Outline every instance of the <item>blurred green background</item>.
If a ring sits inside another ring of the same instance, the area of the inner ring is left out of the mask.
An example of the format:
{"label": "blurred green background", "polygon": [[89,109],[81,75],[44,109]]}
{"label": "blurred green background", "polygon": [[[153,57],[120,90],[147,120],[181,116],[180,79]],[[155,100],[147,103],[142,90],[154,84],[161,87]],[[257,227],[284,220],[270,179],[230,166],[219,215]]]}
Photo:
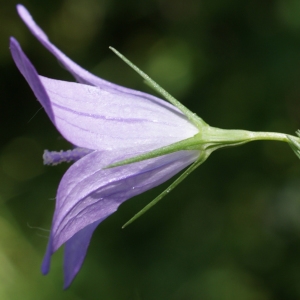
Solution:
{"label": "blurred green background", "polygon": [[[73,79],[31,35],[16,13],[14,1],[0,0],[0,15],[1,138],[0,147],[0,299],[97,299],[136,300],[159,299],[190,300],[241,300],[300,299],[300,162],[287,145],[273,142],[258,142],[217,152],[202,166],[158,205],[126,229],[120,227],[134,214],[166,187],[168,183],[132,199],[121,206],[119,210],[100,225],[93,237],[84,265],[71,287],[66,291],[62,291],[62,250],[54,255],[50,274],[44,278],[40,273],[40,264],[45,250],[55,204],[54,199],[59,181],[68,166],[46,167],[42,164],[42,149],[61,150],[69,147],[50,122],[11,59],[8,46],[8,36],[15,36],[41,75],[59,79]],[[201,0],[42,0],[24,0],[23,3],[54,43],[76,62],[103,78],[124,86],[153,93],[136,74],[109,50],[107,46],[113,46],[124,54],[179,100],[211,125],[216,127],[293,133],[300,125],[300,0],[294,0]]]}

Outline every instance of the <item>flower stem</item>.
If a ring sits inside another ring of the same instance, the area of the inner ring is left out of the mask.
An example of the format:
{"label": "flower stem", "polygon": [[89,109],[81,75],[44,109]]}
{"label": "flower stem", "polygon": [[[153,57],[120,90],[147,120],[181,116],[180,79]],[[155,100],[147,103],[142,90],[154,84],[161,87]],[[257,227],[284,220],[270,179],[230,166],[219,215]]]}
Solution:
{"label": "flower stem", "polygon": [[251,132],[250,130],[249,134],[251,135],[251,141],[262,140],[268,140],[285,142],[289,142],[289,138],[296,138],[300,143],[300,139],[298,137],[286,134],[273,132]]}
{"label": "flower stem", "polygon": [[209,149],[214,150],[224,147],[231,146],[235,146],[243,144],[254,141],[263,140],[276,141],[285,142],[290,144],[291,140],[300,144],[300,137],[294,136],[287,134],[272,132],[258,132],[243,130],[229,130],[217,128],[209,126],[202,127],[201,137],[202,143],[206,145],[205,149]]}

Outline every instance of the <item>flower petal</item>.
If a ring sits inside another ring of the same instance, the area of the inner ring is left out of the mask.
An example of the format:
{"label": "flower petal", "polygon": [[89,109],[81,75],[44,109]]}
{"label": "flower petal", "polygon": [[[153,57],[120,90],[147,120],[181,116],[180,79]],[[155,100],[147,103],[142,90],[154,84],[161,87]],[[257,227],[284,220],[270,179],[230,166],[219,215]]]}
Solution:
{"label": "flower petal", "polygon": [[[61,180],[57,193],[56,206],[52,229],[54,250],[59,247],[78,231],[91,223],[101,219],[102,220],[115,211],[121,203],[130,198],[163,183],[184,168],[196,160],[199,155],[199,151],[181,151],[136,163],[108,169],[102,169],[107,165],[126,158],[129,156],[119,152],[118,154],[107,151],[94,151],[81,159],[70,167]],[[129,155],[135,155],[133,152]]]}
{"label": "flower petal", "polygon": [[[73,237],[76,241],[76,234],[87,226],[96,222],[100,222],[116,211],[120,204],[132,197],[161,184],[167,180],[197,159],[199,155],[199,151],[181,151],[155,158],[131,164],[109,169],[101,169],[105,166],[114,162],[127,158],[129,154],[111,152],[109,151],[94,151],[81,159],[72,165],[65,174],[60,183],[57,195],[55,212],[52,225],[51,234],[47,251],[44,259],[43,268],[43,273],[48,273],[50,257],[60,246],[68,241]],[[79,270],[75,271],[70,273],[74,274]],[[84,255],[79,253],[80,256]]]}
{"label": "flower petal", "polygon": [[18,68],[28,82],[36,96],[45,109],[48,115],[61,134],[70,142],[79,147],[100,150],[107,149],[111,150],[132,147],[144,147],[144,151],[149,151],[191,137],[197,133],[198,129],[176,108],[165,101],[158,99],[145,99],[135,95],[111,90],[108,91],[97,87],[83,84],[62,81],[46,78],[38,75],[35,69],[24,53],[16,40],[12,37],[10,47],[14,59]]}
{"label": "flower petal", "polygon": [[150,100],[148,101],[132,95],[108,92],[97,87],[77,83],[65,82],[41,77],[41,81],[49,96],[54,114],[56,126],[63,136],[75,145],[86,148],[99,150],[106,149],[113,150],[121,148],[138,147],[144,145],[145,152],[191,137],[198,132],[197,128],[189,122],[185,116],[177,111],[174,107],[170,107],[163,101],[159,103]]}
{"label": "flower petal", "polygon": [[64,252],[64,288],[66,289],[71,283],[79,271],[85,258],[88,246],[89,246],[90,240],[94,231],[101,221],[101,220],[88,225],[84,228],[78,232],[66,242]]}
{"label": "flower petal", "polygon": [[37,25],[28,11],[23,5],[19,4],[18,3],[17,8],[19,15],[35,37],[42,43],[44,47],[48,49],[62,64],[76,79],[79,82],[88,84],[98,86],[104,87],[105,86],[114,88],[118,86],[100,78],[90,73],[78,65],[70,59],[62,52],[55,46],[50,42],[47,36],[38,25]]}
{"label": "flower petal", "polygon": [[28,11],[24,6],[19,4],[17,8],[19,15],[27,26],[31,32],[43,45],[50,52],[57,58],[60,62],[74,77],[78,82],[91,85],[97,86],[101,88],[105,88],[107,90],[113,90],[137,96],[145,99],[150,100],[156,101],[158,98],[148,94],[138,91],[123,87],[102,79],[92,74],[86,70],[81,67],[69,58],[54,45],[50,41],[48,37],[38,25],[37,25]]}
{"label": "flower petal", "polygon": [[42,85],[38,74],[33,66],[22,50],[18,42],[12,37],[10,39],[10,50],[13,58],[18,68],[21,73],[25,78],[33,91],[35,95],[45,110],[52,122],[55,124],[54,115],[52,109],[50,100],[48,95],[43,85]]}
{"label": "flower petal", "polygon": [[[88,225],[76,233],[65,243],[64,256],[64,289],[68,288],[71,283],[79,271],[82,265],[93,233],[96,228],[103,220],[99,220],[95,222]],[[50,267],[51,257],[53,253],[52,247],[53,249],[52,242],[53,238],[51,234],[48,242],[47,249],[43,261],[41,269],[43,276],[49,273]]]}

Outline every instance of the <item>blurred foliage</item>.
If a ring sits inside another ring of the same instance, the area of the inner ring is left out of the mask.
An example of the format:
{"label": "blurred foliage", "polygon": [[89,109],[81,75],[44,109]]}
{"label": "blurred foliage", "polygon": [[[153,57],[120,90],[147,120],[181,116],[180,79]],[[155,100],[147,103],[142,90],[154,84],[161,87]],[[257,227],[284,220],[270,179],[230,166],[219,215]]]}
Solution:
{"label": "blurred foliage", "polygon": [[[94,235],[83,268],[69,290],[62,292],[62,264],[61,249],[54,257],[50,274],[43,278],[38,269],[46,246],[53,212],[56,189],[60,179],[68,166],[44,167],[41,159],[43,149],[58,150],[69,147],[49,121],[23,78],[16,69],[8,50],[8,39],[11,34],[18,39],[41,75],[61,79],[73,79],[31,35],[16,13],[14,1],[0,0],[0,75],[1,79],[0,212],[0,299],[114,299],[235,300],[300,299],[300,163],[288,146],[270,142],[260,142],[217,152],[202,166],[157,206],[125,230],[121,230],[121,225],[160,192],[166,184],[128,201],[113,215],[101,224]],[[114,46],[187,106],[211,125],[216,127],[292,133],[300,127],[300,2],[296,0],[243,1],[239,0],[127,0],[24,0],[24,4],[56,45],[79,64],[101,77],[119,84],[152,93],[137,75],[108,50],[108,46]]]}

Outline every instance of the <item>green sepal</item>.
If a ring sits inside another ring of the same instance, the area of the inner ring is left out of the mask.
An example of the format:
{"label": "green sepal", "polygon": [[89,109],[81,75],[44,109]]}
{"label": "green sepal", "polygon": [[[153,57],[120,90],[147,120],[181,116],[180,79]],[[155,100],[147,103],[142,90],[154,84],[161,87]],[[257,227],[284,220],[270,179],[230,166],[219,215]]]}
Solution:
{"label": "green sepal", "polygon": [[200,128],[204,125],[206,125],[206,123],[198,116],[187,108],[171,95],[159,85],[145,73],[141,70],[123,55],[115,49],[112,47],[108,47],[118,56],[135,71],[145,80],[147,84],[160,94],[168,101],[180,110],[196,127]]}
{"label": "green sepal", "polygon": [[137,219],[141,216],[152,207],[156,204],[165,196],[170,192],[182,181],[192,172],[199,166],[207,159],[209,155],[202,153],[197,160],[184,171],[172,184],[159,195],[136,214],[128,221],[122,226],[122,229],[126,227]]}
{"label": "green sepal", "polygon": [[120,166],[137,162],[154,158],[168,154],[183,150],[199,150],[201,149],[201,145],[200,134],[196,134],[196,135],[190,138],[165,146],[143,154],[114,163],[107,166],[103,169],[106,169]]}

